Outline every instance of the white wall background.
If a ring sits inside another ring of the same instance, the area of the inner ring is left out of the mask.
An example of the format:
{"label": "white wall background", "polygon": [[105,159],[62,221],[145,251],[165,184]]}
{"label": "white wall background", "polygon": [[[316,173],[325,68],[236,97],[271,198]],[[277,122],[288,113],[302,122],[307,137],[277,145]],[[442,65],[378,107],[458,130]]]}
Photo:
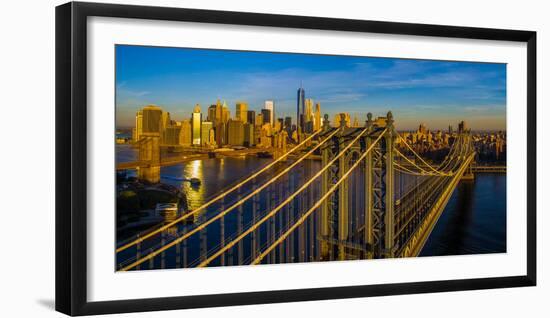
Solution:
{"label": "white wall background", "polygon": [[[0,134],[2,141],[0,160],[0,317],[60,317],[64,315],[54,312],[54,15],[54,7],[64,1],[27,1],[11,1],[2,6],[0,22],[1,45],[0,52],[0,99],[2,103],[0,114]],[[550,23],[545,1],[420,1],[378,1],[374,2],[344,0],[323,2],[310,0],[247,1],[243,0],[137,1],[112,1],[110,2],[287,14],[485,27],[536,30],[538,34],[538,179],[538,287],[493,290],[309,302],[121,315],[116,317],[174,317],[183,315],[209,317],[267,317],[302,316],[331,317],[347,315],[377,315],[421,317],[509,317],[528,316],[543,317],[549,314],[550,279],[545,268],[549,255],[550,234],[547,230],[550,220],[545,212],[550,205],[542,200],[548,191],[549,170],[543,158],[550,153],[544,149],[544,123],[550,120],[548,108],[544,107],[550,102],[550,93],[545,89],[550,81],[549,61],[550,53]]]}

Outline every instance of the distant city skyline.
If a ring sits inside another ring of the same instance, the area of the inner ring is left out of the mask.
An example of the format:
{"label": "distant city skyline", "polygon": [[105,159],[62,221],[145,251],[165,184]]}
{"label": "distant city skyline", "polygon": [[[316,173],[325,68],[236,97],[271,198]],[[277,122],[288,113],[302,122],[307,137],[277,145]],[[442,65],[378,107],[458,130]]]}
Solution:
{"label": "distant city skyline", "polygon": [[116,45],[116,107],[117,129],[134,127],[136,112],[144,106],[150,104],[158,105],[171,114],[171,118],[179,121],[190,118],[196,104],[200,104],[202,113],[206,114],[209,107],[219,99],[226,102],[233,119],[236,115],[236,103],[247,102],[249,110],[261,110],[267,101],[273,101],[275,118],[291,117],[296,124],[297,90],[302,86],[305,92],[305,98],[321,104],[322,114],[327,113],[332,122],[336,113],[346,112],[363,123],[369,111],[376,116],[384,116],[389,109],[395,114],[397,130],[410,130],[418,128],[419,123],[424,123],[430,129],[446,129],[464,119],[473,130],[506,130],[506,64],[439,61],[281,53],[233,51],[155,47]]}

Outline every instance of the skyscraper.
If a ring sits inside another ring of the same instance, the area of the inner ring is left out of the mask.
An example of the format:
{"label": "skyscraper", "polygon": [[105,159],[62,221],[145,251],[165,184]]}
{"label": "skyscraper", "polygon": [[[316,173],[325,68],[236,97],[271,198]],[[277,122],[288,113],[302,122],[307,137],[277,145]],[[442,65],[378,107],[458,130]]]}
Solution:
{"label": "skyscraper", "polygon": [[321,118],[321,113],[320,104],[319,102],[315,104],[314,122],[314,130],[316,131],[320,129],[321,129],[322,125]]}
{"label": "skyscraper", "polygon": [[201,124],[201,145],[204,146],[210,146],[210,133],[213,127],[213,123],[209,121],[203,121]]}
{"label": "skyscraper", "polygon": [[244,146],[247,147],[251,147],[255,145],[255,130],[254,123],[249,122],[244,124]]}
{"label": "skyscraper", "polygon": [[236,115],[235,119],[245,123],[247,122],[247,111],[248,107],[247,103],[243,102],[237,102],[236,105]]}
{"label": "skyscraper", "polygon": [[303,116],[305,109],[305,91],[302,86],[302,83],[301,85],[297,92],[297,128],[300,133],[304,130],[302,130],[303,124]]}
{"label": "skyscraper", "polygon": [[305,107],[303,116],[304,120],[303,125],[303,132],[308,133],[309,133],[313,132],[314,128],[314,121],[313,104],[313,100],[309,98],[305,100]]}
{"label": "skyscraper", "polygon": [[179,139],[179,144],[183,146],[190,146],[192,142],[191,131],[192,131],[191,126],[191,124],[189,120],[183,120],[181,123],[181,127]]}
{"label": "skyscraper", "polygon": [[143,115],[141,110],[136,113],[136,121],[134,131],[134,142],[136,142],[140,139],[143,132]]}
{"label": "skyscraper", "polygon": [[168,127],[171,120],[170,115],[170,113],[165,111],[162,111],[161,118],[161,131],[167,128]]}
{"label": "skyscraper", "polygon": [[244,125],[242,121],[238,120],[230,120],[227,124],[227,132],[228,144],[234,146],[243,146],[244,142]]}
{"label": "skyscraper", "polygon": [[223,123],[227,123],[230,118],[230,111],[227,106],[225,102],[224,100],[224,102],[220,109],[221,109],[221,117],[220,115],[221,120]]}
{"label": "skyscraper", "polygon": [[222,146],[227,144],[227,127],[226,123],[222,122],[221,122],[216,125],[215,130],[215,140],[218,146]]}
{"label": "skyscraper", "polygon": [[253,125],[255,124],[255,121],[256,115],[254,110],[248,110],[247,113],[247,123],[249,123]]}
{"label": "skyscraper", "polygon": [[208,108],[207,119],[207,120],[212,122],[215,123],[217,119],[216,112],[216,105],[214,104]]}
{"label": "skyscraper", "polygon": [[165,111],[162,111],[161,115],[160,132],[161,138],[161,142],[162,144],[167,143],[166,138],[166,130],[170,125],[171,120],[170,117],[170,113]]}
{"label": "skyscraper", "polygon": [[164,134],[164,144],[167,145],[172,146],[179,145],[180,143],[180,138],[182,126],[172,125],[170,125],[165,129]]}
{"label": "skyscraper", "polygon": [[313,121],[313,100],[310,98],[306,99],[305,100],[305,104],[304,117],[306,122],[309,121]]}
{"label": "skyscraper", "polygon": [[264,121],[263,114],[261,113],[256,115],[255,126],[261,127],[263,125]]}
{"label": "skyscraper", "polygon": [[273,125],[274,125],[274,102],[271,100],[266,100],[264,105],[264,109],[266,109],[270,110],[271,115],[269,119],[270,124]]}
{"label": "skyscraper", "polygon": [[192,144],[195,146],[200,146],[201,144],[201,128],[202,116],[200,106],[201,105],[197,104],[196,105],[192,114]]}
{"label": "skyscraper", "polygon": [[270,109],[262,109],[261,112],[263,119],[263,123],[261,124],[268,124],[272,125],[271,118],[272,118],[272,114]]}
{"label": "skyscraper", "polygon": [[292,118],[289,116],[288,116],[284,118],[284,129],[286,130],[288,135],[291,135],[292,131]]}

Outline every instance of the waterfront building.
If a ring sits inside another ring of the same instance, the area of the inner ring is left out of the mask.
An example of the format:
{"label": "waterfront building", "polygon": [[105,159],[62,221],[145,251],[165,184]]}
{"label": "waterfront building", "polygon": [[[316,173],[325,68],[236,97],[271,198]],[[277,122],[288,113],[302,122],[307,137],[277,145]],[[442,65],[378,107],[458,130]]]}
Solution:
{"label": "waterfront building", "polygon": [[208,141],[208,145],[212,147],[217,147],[217,145],[215,137],[215,131],[214,129],[210,129],[209,132]]}
{"label": "waterfront building", "polygon": [[200,106],[201,105],[197,104],[196,105],[192,114],[192,123],[191,121],[192,129],[192,145],[195,146],[200,146],[201,144],[201,130],[202,116]]}
{"label": "waterfront building", "polygon": [[140,141],[139,140],[143,132],[143,115],[141,110],[136,113],[135,126],[133,130],[133,138],[134,142]]}
{"label": "waterfront building", "polygon": [[160,136],[161,130],[161,123],[162,111],[160,107],[153,105],[147,105],[142,110],[142,135],[152,136],[150,135]]}
{"label": "waterfront building", "polygon": [[169,126],[165,128],[163,135],[164,135],[164,144],[170,146],[175,146],[180,144],[180,142],[181,126],[173,125],[169,125]]}
{"label": "waterfront building", "polygon": [[245,123],[247,122],[247,111],[248,107],[247,103],[243,102],[237,102],[236,105],[236,115],[235,119]]}
{"label": "waterfront building", "polygon": [[227,124],[227,134],[228,144],[232,146],[243,146],[244,142],[244,124],[242,121],[238,120],[229,120]]}
{"label": "waterfront building", "polygon": [[218,146],[222,146],[227,144],[227,124],[223,122],[219,122],[215,127],[215,140]]}
{"label": "waterfront building", "polygon": [[273,100],[266,100],[264,104],[264,109],[266,109],[270,111],[270,114],[269,121],[271,125],[274,125],[274,104]]}
{"label": "waterfront building", "polygon": [[203,121],[201,125],[201,146],[211,146],[210,137],[211,132],[213,128],[213,123],[209,121]]}
{"label": "waterfront building", "polygon": [[169,126],[171,121],[170,117],[170,113],[165,111],[162,111],[161,116],[160,130],[161,138],[161,143],[166,143],[165,136],[165,131]]}
{"label": "waterfront building", "polygon": [[192,142],[191,126],[191,122],[188,120],[184,120],[181,122],[181,126],[179,138],[179,144],[183,146],[190,146]]}

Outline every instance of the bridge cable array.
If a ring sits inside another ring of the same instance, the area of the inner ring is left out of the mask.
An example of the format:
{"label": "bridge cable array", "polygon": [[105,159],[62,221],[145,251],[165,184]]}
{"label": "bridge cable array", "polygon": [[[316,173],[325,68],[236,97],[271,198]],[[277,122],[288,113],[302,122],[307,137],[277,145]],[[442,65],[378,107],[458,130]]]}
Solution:
{"label": "bridge cable array", "polygon": [[[365,158],[379,140],[382,134],[356,161],[350,168],[326,193],[284,233],[280,235],[278,239],[276,240],[249,264],[254,265],[260,264],[263,259],[289,236],[295,230],[307,220],[310,215],[314,213],[319,206],[333,193],[334,193],[339,186]],[[451,176],[455,174],[454,172],[450,174],[440,173],[436,174],[427,172],[421,176],[431,175],[432,176]],[[451,161],[449,159],[445,166],[448,167]],[[464,150],[461,146],[461,155]],[[415,165],[419,169],[424,170],[419,167]],[[456,150],[455,143],[453,146]]]}
{"label": "bridge cable array", "polygon": [[[169,248],[185,240],[194,234],[203,229],[210,224],[216,221],[224,216],[261,191],[284,175],[289,171],[316,151],[322,145],[333,137],[340,130],[336,130],[332,132],[318,144],[301,157],[268,181],[226,209],[221,211],[217,215],[202,223],[192,230],[184,234],[180,237],[154,251],[126,266],[119,270],[122,271],[127,271],[158,255]],[[168,225],[172,226],[177,223],[177,220],[170,223]],[[184,215],[187,216],[191,213],[195,213],[197,210]],[[161,228],[168,229],[167,225]],[[143,240],[145,237],[139,239]],[[183,220],[183,217],[179,218]],[[304,142],[308,140],[307,138]]]}
{"label": "bridge cable array", "polygon": [[[438,174],[442,174],[442,173],[428,163],[416,152],[400,134],[398,134],[398,136],[401,140],[414,155],[416,157],[425,165],[429,168],[435,173]],[[419,168],[416,164],[414,164],[414,165]]]}
{"label": "bridge cable array", "polygon": [[[412,166],[402,165],[402,161],[393,160],[394,169],[403,173],[418,176],[432,176],[437,178],[429,178],[429,184],[438,184],[437,187],[441,187],[440,183],[444,181],[440,177],[446,177],[455,176],[459,171],[454,171],[460,160],[452,160],[464,158],[471,152],[472,144],[465,141],[465,136],[459,135],[453,144],[448,154],[438,167],[434,168],[419,155],[407,142],[401,135],[397,134],[407,147],[422,164],[417,164],[415,158],[410,159],[395,147],[393,151]],[[206,252],[206,259],[193,262],[197,267],[205,267],[256,230],[263,224],[273,217],[296,197],[306,189],[349,150],[370,128],[364,128],[352,141],[339,151],[337,155],[298,189],[273,209],[258,217],[253,219],[245,225],[246,231],[229,236],[230,243],[220,243]],[[336,129],[331,132],[310,150],[272,178],[227,208],[187,232],[176,234],[176,238],[155,250],[151,248],[148,254],[134,259],[129,265],[122,265],[120,271],[127,271],[155,257],[170,248],[184,241],[214,222],[222,218],[280,178],[286,174],[336,135],[341,129]],[[273,237],[271,242],[265,242],[258,251],[263,251],[257,257],[253,255],[245,260],[247,264],[250,259],[250,265],[260,264],[265,257],[283,242],[319,208],[328,197],[332,195],[374,148],[389,129],[385,128],[376,139],[359,157],[353,164],[323,196],[295,222],[280,230],[277,234],[277,238]],[[321,132],[319,130],[276,160],[272,162],[239,183],[198,208],[159,228],[119,248],[117,252],[124,250],[143,241],[148,238],[169,228],[204,209],[267,170],[303,145]],[[472,159],[469,155],[468,163]],[[458,170],[463,171],[464,167]]]}
{"label": "bridge cable array", "polygon": [[[245,231],[234,240],[228,243],[221,249],[199,264],[198,267],[203,267],[207,265],[212,261],[223,254],[226,251],[235,245],[246,236],[251,233],[268,220],[275,215],[287,204],[303,191],[320,176],[336,162],[339,158],[345,154],[347,150],[353,146],[368,130],[368,128],[366,128],[359,134],[344,148],[332,160],[313,176],[296,191],[276,207],[265,215],[259,222],[255,224]],[[384,131],[369,148],[367,152],[381,139],[386,130]]]}
{"label": "bridge cable array", "polygon": [[277,159],[268,164],[256,172],[234,186],[193,210],[181,216],[159,228],[144,235],[139,237],[132,241],[121,246],[116,249],[116,253],[123,251],[155,235],[164,231],[198,213],[231,193],[269,169],[308,142],[322,131],[318,130],[310,136]]}

